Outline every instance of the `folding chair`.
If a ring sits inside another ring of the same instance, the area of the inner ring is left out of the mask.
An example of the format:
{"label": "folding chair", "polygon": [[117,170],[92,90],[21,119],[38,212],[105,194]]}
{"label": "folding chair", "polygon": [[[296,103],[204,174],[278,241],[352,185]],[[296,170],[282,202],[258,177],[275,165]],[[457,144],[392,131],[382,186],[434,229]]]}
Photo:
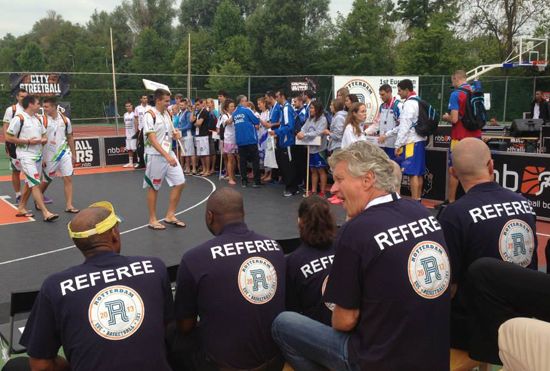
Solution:
{"label": "folding chair", "polygon": [[6,324],[0,325],[0,336],[8,344],[8,355],[24,353],[26,348],[18,344],[27,321],[27,317],[16,321],[16,317],[20,317],[24,314],[29,313],[32,309],[35,300],[38,295],[39,291],[27,291],[23,292],[11,292],[10,315],[10,322]]}

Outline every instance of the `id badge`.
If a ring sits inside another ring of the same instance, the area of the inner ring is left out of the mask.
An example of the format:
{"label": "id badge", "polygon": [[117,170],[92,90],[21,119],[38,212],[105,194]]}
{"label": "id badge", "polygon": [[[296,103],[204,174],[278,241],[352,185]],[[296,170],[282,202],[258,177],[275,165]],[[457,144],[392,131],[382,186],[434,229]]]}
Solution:
{"label": "id badge", "polygon": [[162,149],[168,153],[172,152],[171,151],[171,140],[163,140],[161,144]]}

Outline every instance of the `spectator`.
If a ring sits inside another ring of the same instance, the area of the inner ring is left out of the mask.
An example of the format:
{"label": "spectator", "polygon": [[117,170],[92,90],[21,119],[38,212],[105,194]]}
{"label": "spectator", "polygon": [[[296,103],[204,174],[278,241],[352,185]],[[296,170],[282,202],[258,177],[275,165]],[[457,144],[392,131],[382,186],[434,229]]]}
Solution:
{"label": "spectator", "polygon": [[231,185],[236,185],[235,174],[235,169],[239,161],[238,154],[238,147],[236,143],[235,132],[235,126],[233,122],[232,115],[235,110],[235,103],[230,99],[225,99],[225,106],[220,121],[222,121],[224,128],[224,133],[223,150],[227,157],[226,168],[227,168],[228,182]]}
{"label": "spectator", "polygon": [[218,133],[217,132],[218,111],[215,108],[215,101],[211,98],[206,99],[206,107],[208,111],[208,118],[207,122],[209,143],[210,162],[209,160],[210,167],[208,171],[208,176],[212,175],[215,171],[216,162],[217,158],[217,149],[219,144],[219,140],[213,136]]}
{"label": "spectator", "polygon": [[321,145],[309,145],[309,169],[311,172],[312,183],[311,184],[311,193],[315,195],[320,181],[319,197],[324,197],[327,184],[327,174],[326,169],[328,166],[326,159],[326,155],[327,141],[324,133],[327,128],[327,121],[325,117],[322,104],[318,101],[314,101],[310,106],[310,112],[309,117],[299,133],[297,134],[297,138],[306,142],[314,139],[320,136],[321,140]]}
{"label": "spectator", "polygon": [[220,107],[224,107],[225,105],[225,100],[229,98],[229,96],[225,90],[219,90],[217,95],[218,99],[218,106]]}
{"label": "spectator", "polygon": [[346,111],[350,112],[349,111],[354,103],[358,103],[359,101],[357,95],[353,94],[348,94],[345,99],[344,102],[346,109]]}
{"label": "spectator", "polygon": [[365,136],[361,129],[363,123],[366,119],[366,107],[364,103],[354,103],[348,111],[345,122],[344,127],[344,131],[342,137],[341,145],[341,149],[345,149],[354,143],[358,141],[362,141],[366,140]]}
{"label": "spectator", "polygon": [[195,128],[195,137],[196,153],[200,160],[202,168],[202,172],[198,175],[203,176],[209,176],[210,162],[210,154],[209,133],[210,133],[208,125],[209,119],[209,113],[205,106],[205,102],[198,97],[195,101],[195,109],[191,116],[191,121]]}
{"label": "spectator", "polygon": [[344,128],[347,114],[347,112],[344,108],[344,101],[341,99],[333,99],[330,105],[330,108],[333,118],[330,129],[326,129],[324,133],[325,135],[329,136],[328,149],[331,153],[340,149],[344,132]]}
{"label": "spectator", "polygon": [[[345,101],[347,97],[350,93],[348,88],[347,87],[343,87],[337,90],[336,99],[341,99],[343,103]],[[347,109],[346,110],[347,112]]]}
{"label": "spectator", "polygon": [[531,105],[531,118],[536,119],[541,119],[545,122],[550,121],[550,105],[545,99],[542,91],[538,89],[535,93],[535,97]]}
{"label": "spectator", "polygon": [[144,93],[140,98],[140,104],[135,107],[134,114],[135,119],[138,123],[138,128],[139,132],[137,140],[137,154],[139,162],[138,169],[145,169],[144,144],[144,137],[143,133],[144,121],[144,117],[146,112],[152,108],[148,103],[148,96]]}
{"label": "spectator", "polygon": [[134,110],[132,103],[128,100],[125,104],[126,111],[123,116],[124,123],[125,127],[126,141],[126,148],[128,152],[128,156],[129,162],[122,167],[126,168],[130,167],[134,167],[133,158],[134,153],[137,149],[137,143],[138,123],[135,119]]}
{"label": "spectator", "polygon": [[311,104],[315,98],[315,97],[314,93],[310,90],[306,90],[303,94],[303,97],[305,105],[305,120],[302,122],[305,122],[309,117],[310,109],[309,109]]}
{"label": "spectator", "polygon": [[333,241],[336,233],[336,224],[327,201],[317,196],[312,196],[302,201],[298,211],[298,227],[302,244],[293,252],[287,256],[286,295],[286,309],[303,315],[330,326],[333,305],[324,302],[323,296],[334,257],[335,250],[333,245]]}
{"label": "spectator", "polygon": [[[268,135],[267,128],[263,124],[259,126],[258,132],[260,156],[263,159],[265,156]],[[265,97],[261,97],[257,99],[257,105],[260,112],[260,123],[265,123],[269,121],[269,109]],[[272,178],[272,170],[269,168],[264,166],[264,173],[261,178],[261,181],[265,183],[271,182]]]}
{"label": "spectator", "polygon": [[194,131],[193,125],[191,122],[191,112],[190,108],[191,104],[187,98],[184,98],[181,102],[180,111],[178,118],[178,123],[177,128],[181,131],[182,135],[180,142],[183,148],[183,152],[181,155],[183,158],[184,170],[184,174],[190,175],[188,174],[197,175],[197,158],[195,154]]}

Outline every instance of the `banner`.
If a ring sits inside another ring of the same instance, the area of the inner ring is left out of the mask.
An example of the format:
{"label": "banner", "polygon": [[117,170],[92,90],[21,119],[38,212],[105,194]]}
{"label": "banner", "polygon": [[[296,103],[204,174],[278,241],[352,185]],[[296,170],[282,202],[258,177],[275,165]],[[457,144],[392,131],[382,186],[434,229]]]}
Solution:
{"label": "banner", "polygon": [[[426,173],[424,177],[423,191],[422,198],[434,200],[445,200],[446,186],[447,160],[447,151],[427,148],[426,151]],[[401,195],[410,196],[410,185],[408,176],[403,176],[401,188]]]}
{"label": "banner", "polygon": [[68,94],[70,87],[69,83],[70,79],[68,74],[49,74],[45,73],[41,74],[19,74],[15,73],[10,75],[10,83],[12,95],[15,95],[15,91],[20,88],[25,89],[29,94],[41,97],[52,96],[62,97]]}
{"label": "banner", "polygon": [[418,88],[419,80],[418,76],[334,76],[334,97],[336,97],[336,93],[340,88],[347,87],[350,93],[354,94],[358,97],[359,101],[365,103],[367,111],[367,117],[366,122],[372,122],[382,102],[379,95],[379,89],[383,84],[387,84],[391,86],[393,95],[397,98],[397,86],[398,82],[404,79],[410,79],[413,83],[413,87],[416,91]]}
{"label": "banner", "polygon": [[97,167],[101,165],[100,162],[99,138],[87,138],[85,139],[75,139],[76,159],[75,168],[80,168]]}
{"label": "banner", "polygon": [[106,165],[119,165],[128,163],[128,152],[126,148],[126,137],[105,137],[104,140],[105,162]]}
{"label": "banner", "polygon": [[499,152],[493,154],[495,173],[495,181],[505,188],[520,193],[525,197],[530,200],[531,204],[536,211],[537,217],[550,218],[550,156],[541,154],[523,155],[516,155]]}
{"label": "banner", "polygon": [[451,139],[451,126],[446,126],[440,125],[437,130],[433,137],[433,147],[440,148],[448,148],[450,147]]}
{"label": "banner", "polygon": [[320,88],[317,78],[313,77],[302,77],[300,78],[289,78],[289,90],[291,93],[291,97],[297,93],[302,93],[308,90],[312,91],[316,95]]}

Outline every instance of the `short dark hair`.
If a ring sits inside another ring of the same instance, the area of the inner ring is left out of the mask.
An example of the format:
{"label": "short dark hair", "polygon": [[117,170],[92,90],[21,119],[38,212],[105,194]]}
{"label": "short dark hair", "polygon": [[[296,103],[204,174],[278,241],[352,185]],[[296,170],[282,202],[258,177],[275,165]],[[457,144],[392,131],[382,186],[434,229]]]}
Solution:
{"label": "short dark hair", "polygon": [[48,103],[54,105],[58,104],[57,103],[57,98],[54,96],[48,96],[43,99],[43,103]]}
{"label": "short dark hair", "polygon": [[154,100],[155,102],[161,99],[166,96],[170,96],[170,93],[166,90],[162,89],[158,89],[154,91]]}
{"label": "short dark hair", "polygon": [[356,94],[349,94],[347,97],[352,103],[356,103],[360,101],[359,100]]}
{"label": "short dark hair", "polygon": [[226,111],[228,110],[230,104],[235,102],[231,99],[229,98],[228,97],[225,101],[222,109]]}
{"label": "short dark hair", "polygon": [[283,89],[280,89],[276,91],[276,94],[280,94],[279,95],[284,97],[286,99],[288,97],[286,93]]}
{"label": "short dark hair", "polygon": [[127,100],[126,100],[124,104],[126,105],[127,104],[133,105],[132,101],[129,99]]}
{"label": "short dark hair", "polygon": [[303,95],[311,99],[312,99],[316,96],[315,95],[312,90],[308,90],[304,91]]}
{"label": "short dark hair", "polygon": [[332,245],[336,232],[336,226],[334,217],[331,211],[330,206],[327,200],[318,196],[311,196],[303,200],[299,206],[298,215],[300,220],[299,225],[300,238],[303,242],[311,247],[318,249],[327,249]]}
{"label": "short dark hair", "polygon": [[412,91],[414,90],[412,81],[409,79],[404,79],[399,82],[397,86],[402,90],[407,90]]}
{"label": "short dark hair", "polygon": [[19,88],[15,90],[15,96],[19,95],[19,93],[27,93],[27,90],[23,88]]}
{"label": "short dark hair", "polygon": [[384,84],[380,86],[379,91],[383,91],[391,93],[392,91],[392,87],[388,84]]}
{"label": "short dark hair", "polygon": [[273,98],[275,98],[275,92],[274,92],[270,90],[266,92],[265,95],[266,96]]}
{"label": "short dark hair", "polygon": [[22,105],[24,109],[27,109],[30,104],[33,103],[33,104],[37,102],[38,100],[38,98],[36,96],[32,95],[28,94],[30,95],[25,96],[22,101]]}
{"label": "short dark hair", "polygon": [[224,90],[219,90],[217,94],[219,96],[223,96],[227,98],[228,98],[228,95],[226,91]]}
{"label": "short dark hair", "polygon": [[321,116],[322,116],[324,112],[324,108],[322,103],[318,100],[316,100],[311,103],[311,104],[315,109],[315,121],[319,120]]}

